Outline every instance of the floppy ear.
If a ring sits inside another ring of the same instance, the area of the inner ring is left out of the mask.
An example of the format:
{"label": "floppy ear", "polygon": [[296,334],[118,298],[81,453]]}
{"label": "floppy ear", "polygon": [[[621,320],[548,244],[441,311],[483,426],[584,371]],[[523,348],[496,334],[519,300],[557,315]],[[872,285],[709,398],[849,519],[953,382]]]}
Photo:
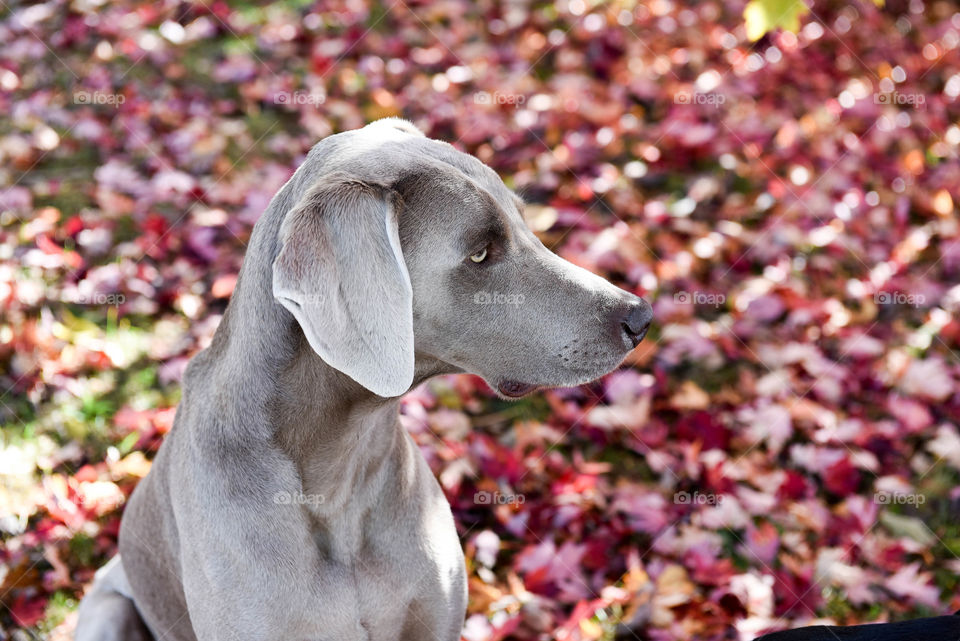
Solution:
{"label": "floppy ear", "polygon": [[280,234],[282,247],[273,264],[273,295],[295,318],[313,350],[330,366],[346,374],[362,386],[382,397],[394,397],[405,393],[412,384],[414,373],[414,349],[411,282],[402,255],[398,237],[396,195],[387,188],[343,177],[329,177],[310,190],[284,220]]}

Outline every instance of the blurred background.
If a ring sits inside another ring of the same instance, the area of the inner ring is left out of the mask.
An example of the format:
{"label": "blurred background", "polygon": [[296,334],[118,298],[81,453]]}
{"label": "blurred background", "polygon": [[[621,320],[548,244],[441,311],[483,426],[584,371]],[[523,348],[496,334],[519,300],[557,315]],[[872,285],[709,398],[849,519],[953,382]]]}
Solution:
{"label": "blurred background", "polygon": [[402,415],[450,499],[468,559],[470,602],[463,637],[468,641],[548,639],[737,640],[818,620],[853,623],[946,613],[960,608],[960,432],[960,323],[960,232],[955,204],[960,197],[960,12],[947,1],[723,0],[441,2],[225,2],[61,0],[0,2],[0,639],[69,639],[74,609],[94,571],[113,554],[123,505],[171,426],[185,364],[209,342],[227,304],[255,220],[319,138],[395,114],[481,158],[530,202],[529,223],[555,252],[654,302],[656,328],[621,370],[588,387],[546,392],[513,404],[499,401],[478,378],[438,378],[405,397]]}

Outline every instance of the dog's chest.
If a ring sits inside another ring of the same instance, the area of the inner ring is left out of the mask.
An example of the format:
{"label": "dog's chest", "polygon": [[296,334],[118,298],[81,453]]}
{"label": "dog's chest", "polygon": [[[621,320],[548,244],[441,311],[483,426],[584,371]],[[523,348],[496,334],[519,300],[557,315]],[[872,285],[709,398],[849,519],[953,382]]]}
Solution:
{"label": "dog's chest", "polygon": [[416,519],[394,524],[375,523],[373,531],[370,523],[353,526],[340,519],[334,529],[320,527],[313,533],[320,560],[326,567],[321,570],[321,592],[333,596],[339,604],[346,604],[344,626],[355,631],[356,637],[379,641],[398,641],[430,639],[458,639],[465,607],[466,581],[463,555],[447,502],[440,497],[440,501],[431,500],[423,505],[423,513]]}

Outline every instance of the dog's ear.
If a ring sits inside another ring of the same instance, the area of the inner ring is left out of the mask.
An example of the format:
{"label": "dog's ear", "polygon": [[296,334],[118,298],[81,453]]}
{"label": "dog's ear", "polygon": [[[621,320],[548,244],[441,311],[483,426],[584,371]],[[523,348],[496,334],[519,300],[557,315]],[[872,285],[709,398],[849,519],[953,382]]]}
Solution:
{"label": "dog's ear", "polygon": [[400,396],[410,388],[414,374],[414,350],[411,283],[401,251],[398,234],[398,197],[389,188],[334,175],[314,186],[285,218],[280,232],[281,248],[273,264],[273,295],[295,318],[312,348],[327,364],[344,373],[369,390],[382,397]]}

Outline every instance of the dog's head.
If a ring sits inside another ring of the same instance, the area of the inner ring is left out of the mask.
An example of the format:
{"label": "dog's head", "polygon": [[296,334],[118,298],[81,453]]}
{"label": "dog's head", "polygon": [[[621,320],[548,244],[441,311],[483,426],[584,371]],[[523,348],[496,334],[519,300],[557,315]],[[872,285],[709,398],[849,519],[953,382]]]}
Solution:
{"label": "dog's head", "polygon": [[407,122],[390,118],[322,141],[304,166],[310,186],[284,220],[280,234],[281,248],[273,264],[273,292],[277,301],[292,313],[314,351],[329,365],[341,371],[372,392],[385,397],[401,396],[413,383],[417,364],[425,371],[464,371],[480,375],[503,396],[519,397],[539,387],[579,385],[613,370],[645,336],[653,314],[648,303],[548,251],[525,225],[522,215],[524,205],[485,164],[445,143],[429,139]]}

